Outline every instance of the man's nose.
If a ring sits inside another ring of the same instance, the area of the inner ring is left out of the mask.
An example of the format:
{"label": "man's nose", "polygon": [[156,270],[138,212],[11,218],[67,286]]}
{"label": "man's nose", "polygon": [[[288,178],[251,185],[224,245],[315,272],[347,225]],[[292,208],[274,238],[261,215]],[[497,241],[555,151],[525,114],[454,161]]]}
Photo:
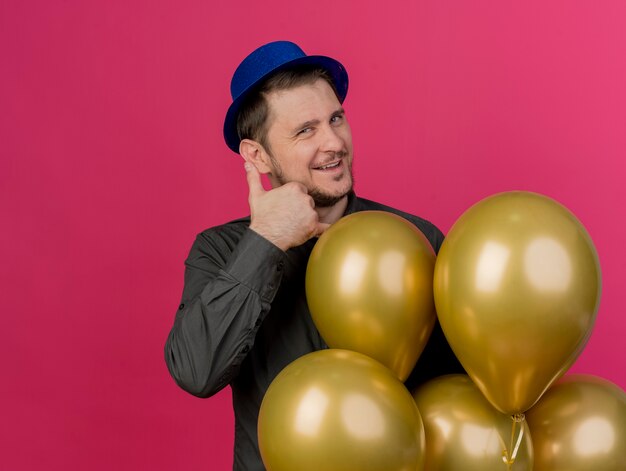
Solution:
{"label": "man's nose", "polygon": [[324,127],[324,130],[322,136],[321,150],[325,152],[340,152],[344,149],[345,145],[344,141],[337,129],[329,125]]}

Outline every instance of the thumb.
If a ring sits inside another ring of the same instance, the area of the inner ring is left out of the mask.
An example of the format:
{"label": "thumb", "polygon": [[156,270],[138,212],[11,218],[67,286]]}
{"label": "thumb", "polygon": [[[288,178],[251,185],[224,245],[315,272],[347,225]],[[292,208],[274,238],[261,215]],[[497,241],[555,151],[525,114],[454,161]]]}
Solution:
{"label": "thumb", "polygon": [[261,180],[261,175],[253,164],[249,162],[245,162],[244,167],[246,171],[246,176],[249,189],[249,196],[254,197],[265,193]]}

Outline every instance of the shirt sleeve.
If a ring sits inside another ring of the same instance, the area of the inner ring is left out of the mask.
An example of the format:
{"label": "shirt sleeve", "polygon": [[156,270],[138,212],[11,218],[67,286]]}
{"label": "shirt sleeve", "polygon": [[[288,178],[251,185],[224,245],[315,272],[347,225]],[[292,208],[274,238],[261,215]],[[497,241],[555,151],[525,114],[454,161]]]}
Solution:
{"label": "shirt sleeve", "polygon": [[246,229],[240,240],[236,243],[226,234],[211,230],[199,235],[193,245],[186,261],[185,284],[181,303],[165,346],[165,359],[170,373],[180,387],[197,397],[209,397],[225,387],[236,375],[242,362],[253,345],[256,333],[281,283],[285,253],[277,247],[250,229]]}

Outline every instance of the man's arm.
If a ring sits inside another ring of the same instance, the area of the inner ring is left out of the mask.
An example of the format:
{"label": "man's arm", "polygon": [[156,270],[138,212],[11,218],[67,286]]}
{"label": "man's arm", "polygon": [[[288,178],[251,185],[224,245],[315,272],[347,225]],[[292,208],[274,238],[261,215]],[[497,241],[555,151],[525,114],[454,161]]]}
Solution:
{"label": "man's arm", "polygon": [[185,285],[181,302],[174,324],[165,345],[165,359],[170,372],[180,387],[194,395],[201,397],[211,396],[227,385],[237,373],[242,362],[253,344],[256,333],[270,306],[281,281],[284,252],[250,229],[244,229],[243,235],[226,226],[220,230],[214,229],[198,235],[186,261]]}
{"label": "man's arm", "polygon": [[165,357],[170,373],[182,388],[199,397],[210,397],[231,382],[253,344],[257,332],[281,283],[285,250],[300,244],[324,231],[329,225],[320,223],[311,198],[301,184],[293,182],[269,191],[263,189],[260,175],[255,167],[248,163],[246,167],[251,215],[250,227],[238,232],[232,227],[226,226],[210,230],[198,236],[186,261],[185,285],[181,304],[165,347]]}

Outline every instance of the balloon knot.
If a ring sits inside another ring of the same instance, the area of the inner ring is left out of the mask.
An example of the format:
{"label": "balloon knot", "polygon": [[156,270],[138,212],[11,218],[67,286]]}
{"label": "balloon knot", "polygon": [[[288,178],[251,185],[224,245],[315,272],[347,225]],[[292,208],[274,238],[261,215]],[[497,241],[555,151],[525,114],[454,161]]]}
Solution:
{"label": "balloon knot", "polygon": [[516,413],[518,414],[513,414],[511,417],[514,422],[519,423],[523,422],[525,419],[525,415],[522,413]]}
{"label": "balloon knot", "polygon": [[[511,441],[509,449],[504,448],[502,455],[502,460],[507,466],[507,470],[512,470],[512,466],[516,459],[524,434],[524,425],[525,415],[522,413],[519,413],[511,415],[512,422]],[[517,424],[521,424],[517,439],[515,443],[515,439]]]}

